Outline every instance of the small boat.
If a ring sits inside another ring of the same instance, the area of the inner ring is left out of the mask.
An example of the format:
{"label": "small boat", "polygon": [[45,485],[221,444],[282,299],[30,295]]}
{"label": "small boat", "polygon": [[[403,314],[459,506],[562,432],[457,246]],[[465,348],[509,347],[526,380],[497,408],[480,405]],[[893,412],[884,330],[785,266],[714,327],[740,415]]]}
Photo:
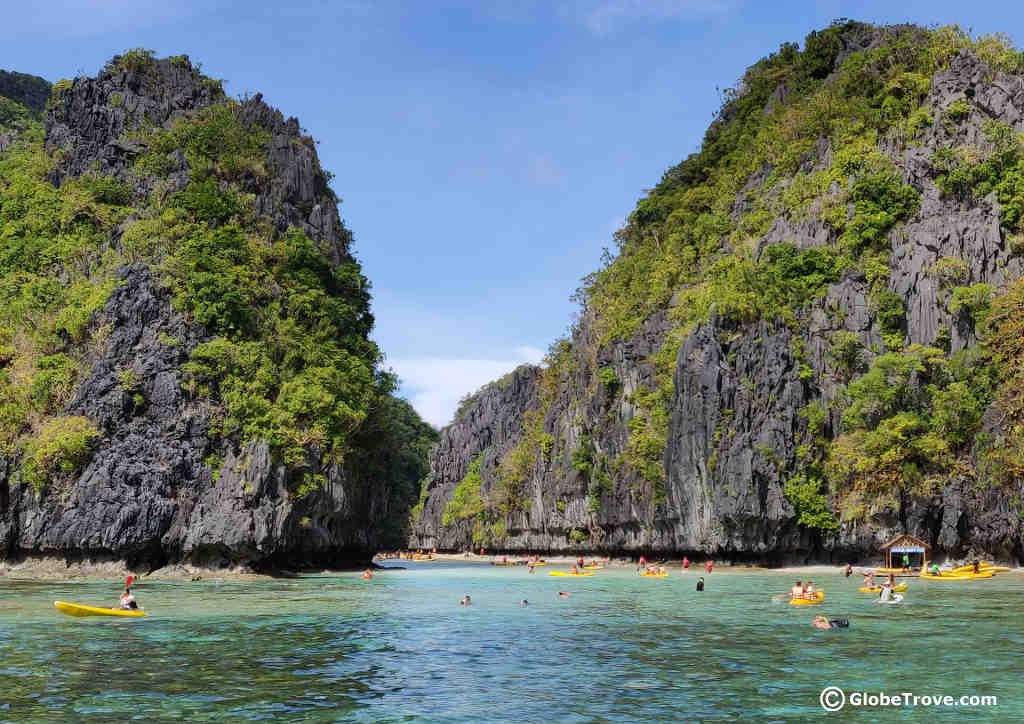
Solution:
{"label": "small boat", "polygon": [[584,565],[583,570],[603,570],[603,566],[597,565],[595,566],[585,566]]}
{"label": "small boat", "polygon": [[76,617],[89,617],[96,616],[119,617],[130,617],[135,618],[148,616],[146,613],[140,610],[125,610],[108,608],[85,606],[77,604],[59,601],[55,601],[54,604],[57,610],[66,615]]}
{"label": "small boat", "polygon": [[668,574],[667,573],[661,574],[663,573],[645,573],[640,574],[644,577],[667,578]]}
{"label": "small boat", "polygon": [[802,598],[789,600],[790,605],[811,605],[821,603],[824,599],[824,591],[818,591],[815,598],[813,599]]}
{"label": "small boat", "polygon": [[548,574],[551,576],[566,577],[587,577],[597,575],[591,572],[575,573],[559,571],[552,571]]}

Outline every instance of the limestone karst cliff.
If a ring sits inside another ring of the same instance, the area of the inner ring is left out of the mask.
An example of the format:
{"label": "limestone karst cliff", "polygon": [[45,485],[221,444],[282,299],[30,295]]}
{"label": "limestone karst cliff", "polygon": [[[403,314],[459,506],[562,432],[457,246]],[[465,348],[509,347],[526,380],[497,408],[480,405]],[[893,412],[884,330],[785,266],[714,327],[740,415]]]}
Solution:
{"label": "limestone karst cliff", "polygon": [[783,561],[846,560],[874,552],[880,542],[904,530],[926,539],[940,556],[982,552],[1012,561],[1024,557],[1019,325],[1024,227],[1024,57],[1003,37],[972,38],[958,28],[880,27],[842,20],[754,64],[726,98],[699,151],[672,169],[638,202],[604,267],[583,280],[581,315],[568,337],[554,343],[542,368],[524,367],[469,398],[433,450],[409,545],[460,549],[471,545],[510,550],[579,550],[691,552],[739,560]]}
{"label": "limestone karst cliff", "polygon": [[352,237],[339,218],[337,200],[307,132],[257,97],[234,100],[183,56],[158,60],[142,49],[116,56],[97,76],[58,81],[40,103],[37,85],[6,83],[14,74],[0,75],[0,228],[0,560],[52,556],[74,559],[122,560],[143,570],[179,560],[199,564],[297,567],[363,561],[377,547],[399,543],[435,433],[405,402],[390,396],[395,382],[380,366],[381,354],[372,340],[369,285],[350,252]]}

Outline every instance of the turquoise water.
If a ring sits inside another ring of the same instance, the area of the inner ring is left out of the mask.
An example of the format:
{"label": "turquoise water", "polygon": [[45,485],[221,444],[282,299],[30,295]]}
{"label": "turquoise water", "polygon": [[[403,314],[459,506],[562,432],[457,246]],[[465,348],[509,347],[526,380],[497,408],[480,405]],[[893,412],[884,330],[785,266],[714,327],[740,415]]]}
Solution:
{"label": "turquoise water", "polygon": [[[905,605],[883,606],[857,591],[858,579],[832,574],[814,580],[828,595],[823,605],[802,607],[771,603],[771,594],[788,590],[792,573],[714,571],[703,594],[695,591],[696,572],[646,580],[624,570],[606,570],[591,578],[554,578],[541,568],[532,576],[523,569],[448,563],[407,563],[409,569],[381,572],[368,582],[351,573],[261,581],[143,582],[134,590],[150,616],[143,620],[73,619],[55,612],[53,599],[109,606],[119,595],[118,582],[40,583],[0,578],[0,722],[164,720],[219,721],[467,721],[548,722],[731,720],[759,717],[763,721],[835,720],[1024,720],[1024,687],[1019,656],[1024,639],[1024,620],[1019,614],[1024,578],[1014,573],[970,583],[912,581]],[[819,694],[826,685],[867,692],[998,696],[997,707],[846,708],[832,715],[820,709]],[[818,631],[809,624],[816,613],[851,619],[848,630]],[[465,608],[457,603],[468,592],[475,605]]]}

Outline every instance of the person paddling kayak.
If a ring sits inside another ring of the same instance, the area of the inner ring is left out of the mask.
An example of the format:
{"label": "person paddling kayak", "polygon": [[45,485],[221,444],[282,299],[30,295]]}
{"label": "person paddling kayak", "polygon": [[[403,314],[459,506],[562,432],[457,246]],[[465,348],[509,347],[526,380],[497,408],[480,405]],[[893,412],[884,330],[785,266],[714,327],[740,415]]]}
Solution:
{"label": "person paddling kayak", "polygon": [[118,605],[115,609],[128,611],[138,609],[138,605],[135,597],[132,593],[130,587],[131,583],[133,582],[134,576],[128,576],[125,584],[125,588],[119,599]]}
{"label": "person paddling kayak", "polygon": [[136,610],[138,606],[136,599],[132,593],[130,588],[127,585],[122,595],[120,596],[118,608],[121,610]]}

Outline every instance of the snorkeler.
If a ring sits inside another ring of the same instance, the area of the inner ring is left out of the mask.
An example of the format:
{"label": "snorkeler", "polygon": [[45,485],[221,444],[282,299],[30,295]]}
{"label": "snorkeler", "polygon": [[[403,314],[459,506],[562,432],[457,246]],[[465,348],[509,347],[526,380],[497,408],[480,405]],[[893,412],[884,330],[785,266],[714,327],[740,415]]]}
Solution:
{"label": "snorkeler", "polygon": [[813,622],[813,626],[820,629],[847,628],[849,627],[849,623],[847,619],[834,619],[830,620],[825,617],[818,615]]}
{"label": "snorkeler", "polygon": [[704,591],[704,579],[702,576],[697,583],[696,586],[696,591],[700,592]]}
{"label": "snorkeler", "polygon": [[471,602],[470,595],[466,594],[464,598],[460,601],[460,604],[464,606],[468,606],[472,605]]}

